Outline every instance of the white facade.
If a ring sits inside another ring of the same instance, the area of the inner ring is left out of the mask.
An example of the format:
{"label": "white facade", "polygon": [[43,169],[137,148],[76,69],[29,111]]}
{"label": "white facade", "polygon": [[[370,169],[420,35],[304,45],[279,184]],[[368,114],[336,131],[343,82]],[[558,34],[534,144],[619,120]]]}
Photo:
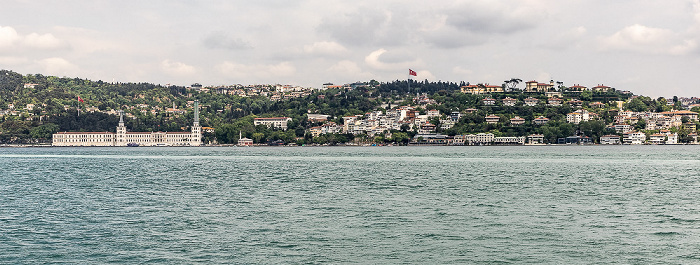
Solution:
{"label": "white facade", "polygon": [[195,102],[195,113],[194,122],[190,132],[127,132],[123,119],[123,112],[120,116],[120,120],[115,133],[109,132],[60,132],[52,135],[52,146],[127,146],[131,145],[146,146],[198,146],[202,144],[202,130],[199,124],[199,119],[198,102]]}
{"label": "white facade", "polygon": [[644,144],[646,140],[646,135],[642,132],[628,132],[623,135],[623,144],[632,145]]}
{"label": "white facade", "polygon": [[285,130],[287,129],[287,123],[293,119],[286,117],[274,117],[272,118],[255,118],[254,120],[254,124],[255,126],[262,125],[266,125],[267,127],[280,129]]}
{"label": "white facade", "polygon": [[620,139],[620,137],[616,135],[604,135],[606,136],[601,136],[600,140],[600,144],[617,145],[621,144]]}

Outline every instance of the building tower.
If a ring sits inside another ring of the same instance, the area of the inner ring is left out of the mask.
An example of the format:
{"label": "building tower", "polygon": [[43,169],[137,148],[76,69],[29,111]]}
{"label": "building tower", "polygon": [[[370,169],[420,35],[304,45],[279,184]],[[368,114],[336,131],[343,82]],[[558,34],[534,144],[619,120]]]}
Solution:
{"label": "building tower", "polygon": [[126,126],[125,128],[123,117],[124,113],[121,109],[120,112],[120,118],[119,123],[117,127],[116,139],[115,140],[114,146],[124,146],[127,144],[126,141]]}
{"label": "building tower", "polygon": [[191,134],[190,145],[193,146],[198,146],[202,144],[202,127],[200,126],[199,119],[199,101],[195,99],[194,104],[194,120],[193,125],[191,130]]}

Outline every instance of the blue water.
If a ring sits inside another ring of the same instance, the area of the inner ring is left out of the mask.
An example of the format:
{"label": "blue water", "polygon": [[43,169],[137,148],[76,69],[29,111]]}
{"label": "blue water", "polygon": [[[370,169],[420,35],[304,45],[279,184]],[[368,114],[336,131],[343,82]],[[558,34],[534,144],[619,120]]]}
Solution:
{"label": "blue water", "polygon": [[64,263],[68,264],[137,263],[168,264],[327,264],[700,264],[700,146],[520,146],[512,147],[409,147],[181,148],[0,148],[0,264]]}

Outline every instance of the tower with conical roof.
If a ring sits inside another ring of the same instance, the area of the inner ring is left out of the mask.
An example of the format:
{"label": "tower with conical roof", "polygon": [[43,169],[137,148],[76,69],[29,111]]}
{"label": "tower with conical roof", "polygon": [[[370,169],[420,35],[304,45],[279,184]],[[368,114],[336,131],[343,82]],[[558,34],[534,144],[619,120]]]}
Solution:
{"label": "tower with conical roof", "polygon": [[127,144],[126,141],[126,129],[123,118],[124,113],[123,110],[120,110],[120,118],[119,123],[117,127],[116,139],[114,140],[116,141],[114,145],[117,146],[124,146]]}
{"label": "tower with conical roof", "polygon": [[200,126],[199,119],[199,101],[195,99],[194,104],[194,120],[193,125],[191,130],[191,134],[190,145],[193,146],[198,146],[202,144],[202,127]]}

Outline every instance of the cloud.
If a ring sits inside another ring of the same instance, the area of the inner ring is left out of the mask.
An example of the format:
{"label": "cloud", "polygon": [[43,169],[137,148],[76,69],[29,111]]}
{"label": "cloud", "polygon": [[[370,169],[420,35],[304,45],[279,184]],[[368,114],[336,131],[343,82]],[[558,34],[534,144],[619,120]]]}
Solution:
{"label": "cloud", "polygon": [[452,69],[452,73],[462,76],[471,75],[474,73],[472,70],[464,68],[460,66],[457,66]]}
{"label": "cloud", "polygon": [[74,64],[63,58],[56,57],[49,58],[43,59],[37,62],[40,67],[43,68],[42,74],[60,76],[78,76],[81,72],[78,66]]}
{"label": "cloud", "polygon": [[601,50],[606,51],[614,50],[623,51],[628,51],[641,53],[660,54],[682,55],[697,49],[697,42],[691,39],[683,39],[681,35],[670,30],[666,29],[649,27],[638,24],[626,27],[610,36],[598,38]]}
{"label": "cloud", "polygon": [[26,58],[24,57],[20,57],[8,56],[6,57],[0,57],[0,64],[7,65],[13,65],[24,64],[30,61]]}
{"label": "cloud", "polygon": [[256,78],[262,78],[269,79],[274,77],[289,76],[296,74],[296,68],[289,62],[281,62],[277,64],[268,65],[262,64],[251,64],[249,65],[226,61],[216,66],[215,69],[222,74],[235,78],[246,79],[251,77]]}
{"label": "cloud", "polygon": [[320,32],[327,33],[333,38],[345,44],[360,46],[364,46],[376,44],[391,45],[397,45],[403,43],[407,34],[406,27],[402,24],[402,20],[395,19],[393,12],[389,10],[382,10],[375,8],[362,7],[356,10],[342,14],[335,14],[325,17],[322,21],[318,29]]}
{"label": "cloud", "polygon": [[29,48],[33,50],[52,50],[69,47],[67,43],[57,38],[52,34],[49,33],[45,34],[31,33],[25,36],[18,34],[14,28],[8,26],[4,27],[0,26],[0,47],[10,49],[24,49]]}
{"label": "cloud", "polygon": [[6,27],[0,26],[0,48],[10,47],[14,45],[19,39],[20,41],[20,37],[14,29],[14,28],[10,27]]}
{"label": "cloud", "polygon": [[446,24],[455,27],[461,31],[488,34],[509,34],[531,28],[535,26],[535,22],[542,18],[543,12],[526,12],[522,7],[483,1],[472,1],[458,4],[450,8],[447,14]]}
{"label": "cloud", "polygon": [[368,72],[363,71],[356,63],[348,60],[344,60],[338,62],[327,69],[328,72],[336,73],[340,76],[342,76],[347,79],[353,78],[356,79],[368,79],[372,78],[372,74]]}
{"label": "cloud", "polygon": [[434,81],[437,79],[430,71],[424,70],[420,70],[416,71],[417,74],[413,79],[419,80],[417,79],[426,79],[430,81]]}
{"label": "cloud", "polygon": [[69,45],[73,50],[78,51],[82,54],[87,54],[104,51],[115,52],[122,52],[133,49],[128,43],[124,42],[123,38],[114,39],[103,32],[82,28],[57,26],[54,29],[54,33],[62,39],[68,40]]}
{"label": "cloud", "polygon": [[382,60],[381,56],[388,51],[384,49],[379,49],[372,52],[365,57],[365,63],[369,66],[375,69],[382,70],[393,70],[391,71],[401,70],[402,71],[409,68],[419,66],[417,65],[423,64],[418,60],[413,60],[409,61],[402,58],[410,58],[409,55],[402,54],[401,56],[389,56],[387,61]]}
{"label": "cloud", "polygon": [[443,3],[415,3],[416,7],[407,7],[403,2],[374,4],[370,7],[362,6],[352,10],[343,9],[342,13],[329,13],[322,21],[318,28],[319,32],[328,34],[334,39],[344,44],[358,46],[370,46],[374,45],[389,46],[398,46],[412,44],[427,43],[440,48],[455,48],[478,45],[485,43],[495,36],[507,36],[534,28],[547,17],[547,13],[536,8],[536,3],[518,1],[511,4],[488,2],[471,1],[453,4],[449,2]]}
{"label": "cloud", "polygon": [[544,43],[538,44],[543,47],[557,49],[563,49],[571,47],[581,48],[581,42],[585,40],[585,36],[588,31],[584,26],[580,26],[578,27],[574,27],[557,34],[552,38],[546,38]]}
{"label": "cloud", "polygon": [[334,55],[348,52],[347,49],[342,45],[336,42],[328,41],[324,41],[320,42],[316,42],[310,45],[304,45],[304,52],[311,54]]}
{"label": "cloud", "polygon": [[251,49],[253,47],[249,43],[239,38],[233,38],[222,32],[213,32],[206,37],[203,41],[204,46],[210,48],[214,49],[237,50]]}
{"label": "cloud", "polygon": [[165,73],[171,75],[175,76],[186,75],[191,75],[196,73],[196,68],[193,66],[180,62],[176,62],[168,60],[163,60],[160,65],[161,70]]}
{"label": "cloud", "polygon": [[67,45],[64,41],[60,40],[51,34],[45,34],[41,35],[36,33],[32,33],[24,37],[24,44],[28,46],[40,49],[48,49],[46,50],[57,49],[67,47]]}

